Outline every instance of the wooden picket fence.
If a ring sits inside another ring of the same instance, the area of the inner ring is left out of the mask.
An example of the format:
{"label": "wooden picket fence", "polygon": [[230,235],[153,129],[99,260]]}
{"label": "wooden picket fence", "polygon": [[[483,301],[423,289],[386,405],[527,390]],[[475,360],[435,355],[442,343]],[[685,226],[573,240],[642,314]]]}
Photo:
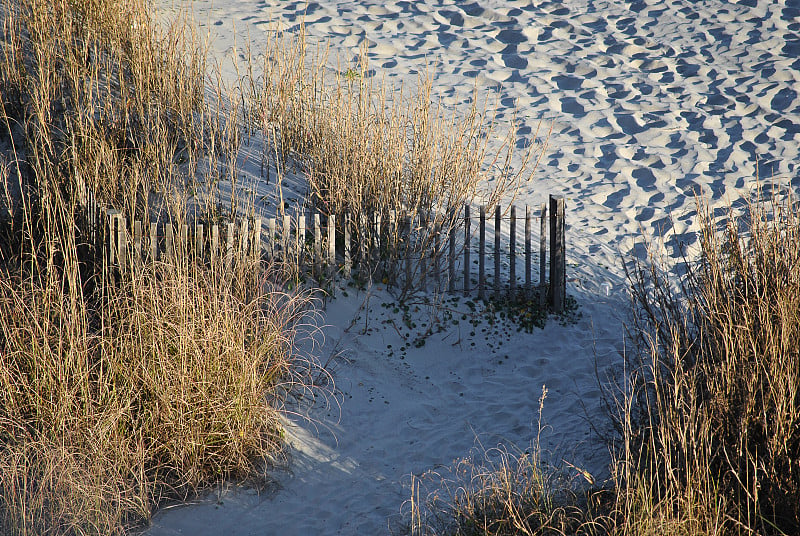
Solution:
{"label": "wooden picket fence", "polygon": [[[229,270],[242,259],[271,266],[280,265],[297,277],[314,279],[318,284],[331,285],[357,277],[363,281],[376,275],[375,264],[367,266],[384,245],[380,243],[384,233],[397,233],[401,247],[391,259],[392,266],[383,266],[377,276],[378,281],[402,286],[406,290],[431,290],[478,297],[535,296],[544,304],[546,299],[555,312],[563,311],[566,295],[565,203],[563,197],[550,196],[549,202],[519,214],[515,205],[504,211],[499,205],[490,216],[481,205],[476,218],[473,207],[465,204],[462,216],[451,218],[445,228],[436,217],[415,217],[394,214],[353,217],[348,214],[337,216],[299,210],[276,218],[242,218],[232,221],[175,225],[170,222],[129,222],[120,210],[89,207],[93,238],[107,268],[119,274],[148,262],[194,259]],[[371,241],[360,239],[364,225],[376,225]],[[487,245],[487,221],[491,226],[493,246]],[[534,230],[538,219],[538,252],[534,250]],[[534,259],[538,253],[538,281],[534,282]],[[487,259],[493,260],[493,270],[487,274]],[[550,240],[548,279],[547,238],[549,234]]]}

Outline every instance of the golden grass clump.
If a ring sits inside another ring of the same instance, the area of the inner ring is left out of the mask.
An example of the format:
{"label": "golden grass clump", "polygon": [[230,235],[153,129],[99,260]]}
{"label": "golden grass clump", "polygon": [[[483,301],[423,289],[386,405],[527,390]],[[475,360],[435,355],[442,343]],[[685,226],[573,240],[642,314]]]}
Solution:
{"label": "golden grass clump", "polygon": [[297,366],[292,347],[298,320],[304,315],[307,299],[263,294],[245,303],[222,283],[205,274],[168,269],[158,278],[146,272],[95,303],[73,297],[56,279],[44,284],[22,281],[0,283],[0,466],[0,521],[5,533],[111,533],[148,519],[151,508],[166,499],[181,499],[221,480],[265,478],[265,457],[280,450],[280,433],[276,407],[267,403],[268,392],[278,404],[280,391],[288,391]]}
{"label": "golden grass clump", "polygon": [[[620,487],[625,494],[623,517],[642,523],[648,518],[662,521],[682,534],[793,534],[800,531],[800,311],[800,219],[795,199],[753,201],[741,217],[731,213],[722,228],[700,201],[700,259],[684,265],[683,276],[671,277],[657,262],[633,265],[629,270],[634,300],[634,329],[639,354],[624,416],[623,450]],[[663,533],[664,527],[642,531],[646,534]]]}
{"label": "golden grass clump", "polygon": [[185,182],[194,178],[201,160],[212,161],[235,150],[235,144],[223,144],[219,114],[204,103],[204,56],[185,20],[163,29],[155,23],[149,3],[139,0],[41,2],[34,0],[7,0],[0,5],[2,32],[0,36],[0,132],[2,196],[0,222],[0,523],[1,534],[123,534],[147,521],[154,508],[169,500],[179,500],[228,479],[263,482],[268,464],[279,456],[281,433],[277,415],[283,400],[302,381],[306,365],[298,359],[294,339],[311,302],[304,295],[286,295],[269,288],[254,263],[232,259],[237,273],[226,275],[197,263],[154,264],[110,278],[86,217],[89,191],[98,203],[146,220],[152,211],[178,224],[187,221]]}
{"label": "golden grass clump", "polygon": [[540,438],[542,430],[541,412],[547,392],[543,387],[539,412],[540,431],[528,450],[509,449],[501,445],[481,452],[482,460],[461,459],[445,470],[431,471],[418,478],[412,477],[412,496],[406,504],[407,531],[414,536],[430,536],[439,535],[462,536],[562,535],[566,534],[587,535],[600,533],[601,505],[602,495],[591,489],[587,489],[584,480],[594,485],[593,477],[589,473],[574,466],[554,467],[543,459]]}

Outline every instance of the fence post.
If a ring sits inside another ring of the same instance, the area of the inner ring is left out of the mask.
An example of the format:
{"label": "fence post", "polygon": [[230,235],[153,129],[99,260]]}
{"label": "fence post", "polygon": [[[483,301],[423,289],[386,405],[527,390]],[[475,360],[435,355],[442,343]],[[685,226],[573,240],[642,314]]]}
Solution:
{"label": "fence post", "polygon": [[362,281],[367,272],[367,264],[366,260],[368,254],[369,246],[367,238],[372,232],[370,225],[373,219],[370,216],[363,213],[359,213],[358,220],[359,223],[357,236],[358,244],[358,271]]}
{"label": "fence post", "polygon": [[322,258],[321,254],[322,250],[322,240],[320,214],[315,211],[313,215],[314,225],[314,276],[318,281],[321,277]]}
{"label": "fence post", "polygon": [[[188,254],[190,251],[188,240],[188,224],[182,224],[181,228],[180,239],[180,243],[179,248],[181,260],[184,262],[188,262]],[[177,258],[173,260],[177,263],[179,259]]]}
{"label": "fence post", "polygon": [[374,220],[375,230],[373,236],[373,250],[374,254],[371,258],[375,263],[374,268],[377,274],[380,276],[382,275],[379,270],[381,267],[381,259],[382,253],[381,249],[384,243],[383,236],[382,216],[380,212],[375,214]]}
{"label": "fence post", "polygon": [[344,248],[344,254],[343,273],[345,280],[350,280],[352,268],[351,247],[351,234],[352,216],[350,212],[344,214],[343,228]]}
{"label": "fence post", "polygon": [[510,297],[513,299],[516,289],[516,206],[512,204],[510,215],[510,231],[509,255],[510,259],[509,274],[509,289]]}
{"label": "fence post", "polygon": [[465,224],[465,236],[464,259],[464,295],[467,296],[470,291],[470,283],[469,278],[470,272],[470,268],[469,264],[470,260],[470,211],[469,204],[465,204],[465,210],[464,214]]}
{"label": "fence post", "polygon": [[393,263],[400,263],[399,257],[395,258],[395,250],[399,255],[399,230],[398,217],[395,209],[389,210],[389,223],[387,237],[388,239],[386,245],[387,253],[384,266],[387,272],[394,278],[400,279],[399,267]]}
{"label": "fence post", "polygon": [[500,300],[501,288],[501,234],[502,230],[501,219],[501,209],[499,205],[495,209],[495,219],[494,256],[495,273],[494,276],[494,296],[496,300]]}
{"label": "fence post", "polygon": [[247,217],[243,217],[241,223],[240,227],[239,248],[240,255],[242,260],[246,259],[248,257],[249,243],[249,222]]}
{"label": "fence post", "polygon": [[133,266],[137,271],[141,269],[142,261],[142,224],[141,220],[136,220],[134,223],[133,257]]}
{"label": "fence post", "polygon": [[550,195],[550,204],[551,244],[550,274],[552,297],[552,303],[554,312],[559,313],[563,311],[565,303],[566,291],[565,256],[565,228],[564,221],[565,201],[562,196],[554,196]]}
{"label": "fence post", "polygon": [[235,223],[229,222],[227,224],[226,245],[225,262],[227,270],[231,270],[233,262],[234,243]]}
{"label": "fence post", "polygon": [[121,230],[123,226],[122,221],[122,215],[121,211],[114,209],[108,209],[106,212],[107,224],[106,222],[108,239],[107,244],[107,265],[109,270],[112,270],[115,263],[122,265],[121,258],[122,257]]}
{"label": "fence post", "polygon": [[215,267],[219,251],[219,228],[218,224],[213,224],[211,232],[211,245],[210,256],[212,268],[213,269],[217,268]]}
{"label": "fence post", "polygon": [[531,274],[532,268],[531,233],[531,219],[532,219],[529,207],[526,204],[525,225],[525,292],[529,295],[532,288]]}
{"label": "fence post", "polygon": [[441,219],[438,213],[434,213],[434,248],[433,267],[435,282],[435,288],[436,292],[441,292],[441,249],[442,245],[441,234]]}
{"label": "fence post", "polygon": [[290,266],[291,258],[290,243],[291,245],[291,216],[284,213],[282,220],[281,243],[283,254],[283,261],[288,268]]}
{"label": "fence post", "polygon": [[479,208],[479,248],[478,252],[479,264],[478,289],[478,296],[481,300],[485,299],[485,233],[486,229],[485,222],[485,206],[481,205]]}
{"label": "fence post", "polygon": [[256,262],[260,265],[261,261],[262,247],[261,239],[262,223],[262,219],[259,217],[255,217],[253,223],[253,256]]}
{"label": "fence post", "polygon": [[166,242],[165,244],[166,248],[165,255],[167,262],[174,262],[175,251],[174,244],[174,230],[171,222],[165,222],[165,238]]}
{"label": "fence post", "polygon": [[540,263],[539,270],[540,274],[539,281],[540,294],[539,296],[540,306],[544,307],[547,301],[547,297],[548,291],[546,274],[547,254],[546,250],[547,236],[547,203],[542,203],[541,208],[540,233]]}
{"label": "fence post", "polygon": [[155,263],[158,259],[158,240],[157,229],[158,225],[157,222],[151,222],[149,228],[149,238],[150,258],[150,262]]}
{"label": "fence post", "polygon": [[203,264],[204,258],[204,251],[205,247],[204,240],[205,239],[204,232],[204,224],[198,222],[195,226],[195,254],[199,262]]}
{"label": "fence post", "polygon": [[299,206],[296,211],[297,225],[297,270],[298,276],[302,275],[304,271],[304,267],[303,264],[305,260],[306,222],[305,214]]}
{"label": "fence post", "polygon": [[452,294],[455,292],[455,275],[456,239],[456,223],[457,219],[452,208],[448,218],[449,222],[449,237],[448,272],[448,292]]}
{"label": "fence post", "polygon": [[330,214],[328,218],[328,266],[329,266],[331,282],[335,283],[336,265],[336,239],[335,218],[335,214]]}
{"label": "fence post", "polygon": [[418,245],[416,254],[419,254],[418,268],[417,268],[419,275],[419,287],[423,292],[427,292],[427,275],[426,273],[427,261],[426,257],[428,248],[428,244],[429,214],[422,211],[419,214],[419,231],[416,235],[416,241]]}
{"label": "fence post", "polygon": [[276,225],[276,218],[268,218],[267,222],[268,230],[268,253],[270,262],[274,262],[275,258]]}
{"label": "fence post", "polygon": [[403,223],[403,231],[402,231],[405,243],[405,277],[404,288],[410,292],[412,288],[412,270],[411,247],[411,230],[412,224],[411,217],[405,214],[402,219]]}

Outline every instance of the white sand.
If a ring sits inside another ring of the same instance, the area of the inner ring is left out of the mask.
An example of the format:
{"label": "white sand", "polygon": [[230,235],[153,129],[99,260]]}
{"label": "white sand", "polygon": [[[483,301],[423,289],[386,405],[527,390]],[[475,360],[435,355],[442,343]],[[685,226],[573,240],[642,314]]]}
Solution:
{"label": "white sand", "polygon": [[[595,356],[601,376],[621,361],[626,295],[618,253],[642,255],[641,236],[674,230],[680,236],[667,241],[664,253],[677,259],[679,241],[693,244],[694,191],[705,193],[717,210],[749,191],[757,178],[797,189],[800,142],[800,10],[768,1],[673,0],[666,2],[495,0],[356,1],[194,0],[195,16],[215,38],[213,49],[217,58],[239,54],[248,35],[256,52],[270,20],[294,29],[304,15],[310,37],[327,38],[347,65],[366,39],[375,72],[412,85],[426,60],[435,66],[435,90],[454,106],[470,96],[475,81],[485,89],[497,87],[503,115],[516,103],[523,137],[532,135],[540,118],[554,124],[550,147],[535,178],[518,193],[517,205],[537,205],[550,193],[567,196],[568,290],[581,304],[582,319],[565,327],[554,321],[531,334],[517,334],[511,326],[455,324],[417,348],[400,338],[403,317],[380,305],[393,300],[382,288],[335,299],[324,312],[324,345],[313,352],[323,360],[338,350],[342,356],[331,363],[338,395],[331,408],[320,405],[309,412],[316,424],[287,415],[292,459],[290,471],[276,474],[280,489],[260,496],[238,488],[195,505],[163,510],[155,519],[148,535],[198,534],[381,534],[396,526],[412,474],[418,475],[470,454],[477,441],[487,448],[502,444],[524,447],[536,436],[538,400],[543,384],[549,391],[544,410],[543,447],[604,479],[610,455],[591,430],[607,428],[595,375]],[[427,306],[411,315],[418,326],[429,320]],[[257,177],[253,158],[244,170]]]}

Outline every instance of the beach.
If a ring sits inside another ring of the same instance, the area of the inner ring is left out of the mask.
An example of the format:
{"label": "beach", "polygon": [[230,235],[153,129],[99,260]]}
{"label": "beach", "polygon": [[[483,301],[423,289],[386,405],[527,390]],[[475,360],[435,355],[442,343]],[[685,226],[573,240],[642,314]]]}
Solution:
{"label": "beach", "polygon": [[[191,3],[197,26],[211,38],[211,55],[232,80],[235,73],[231,60],[245,61],[247,42],[253,55],[275,27],[295,33],[303,22],[310,41],[327,43],[332,65],[351,66],[366,45],[371,75],[412,87],[428,68],[435,97],[456,111],[471,99],[474,90],[497,101],[499,120],[516,118],[520,145],[545,142],[545,133],[552,128],[543,157],[532,177],[507,202],[536,208],[552,194],[566,197],[567,291],[579,305],[576,314],[562,321],[552,317],[544,328],[521,333],[515,324],[473,314],[468,298],[420,295],[398,311],[393,293],[379,283],[367,289],[344,288],[320,311],[320,328],[301,350],[328,365],[331,378],[316,403],[288,407],[284,415],[289,463],[274,472],[274,486],[260,492],[228,484],[194,503],[161,509],[154,518],[147,535],[209,534],[383,534],[400,532],[413,480],[446,469],[463,456],[479,458],[496,446],[523,452],[537,443],[548,461],[563,468],[577,486],[586,484],[585,470],[598,485],[609,479],[611,456],[604,440],[612,431],[602,403],[602,383],[619,375],[625,354],[629,299],[622,261],[646,257],[645,239],[664,235],[663,247],[654,252],[676,262],[697,245],[696,195],[704,195],[714,213],[722,216],[737,200],[750,198],[757,183],[797,190],[800,159],[800,7],[759,1],[582,2],[496,1],[351,1],[293,2],[234,0],[223,6],[200,0]],[[243,158],[242,173],[261,198],[274,197],[274,184],[263,184],[256,160]],[[440,322],[447,311],[445,328],[420,339],[427,326]]]}

